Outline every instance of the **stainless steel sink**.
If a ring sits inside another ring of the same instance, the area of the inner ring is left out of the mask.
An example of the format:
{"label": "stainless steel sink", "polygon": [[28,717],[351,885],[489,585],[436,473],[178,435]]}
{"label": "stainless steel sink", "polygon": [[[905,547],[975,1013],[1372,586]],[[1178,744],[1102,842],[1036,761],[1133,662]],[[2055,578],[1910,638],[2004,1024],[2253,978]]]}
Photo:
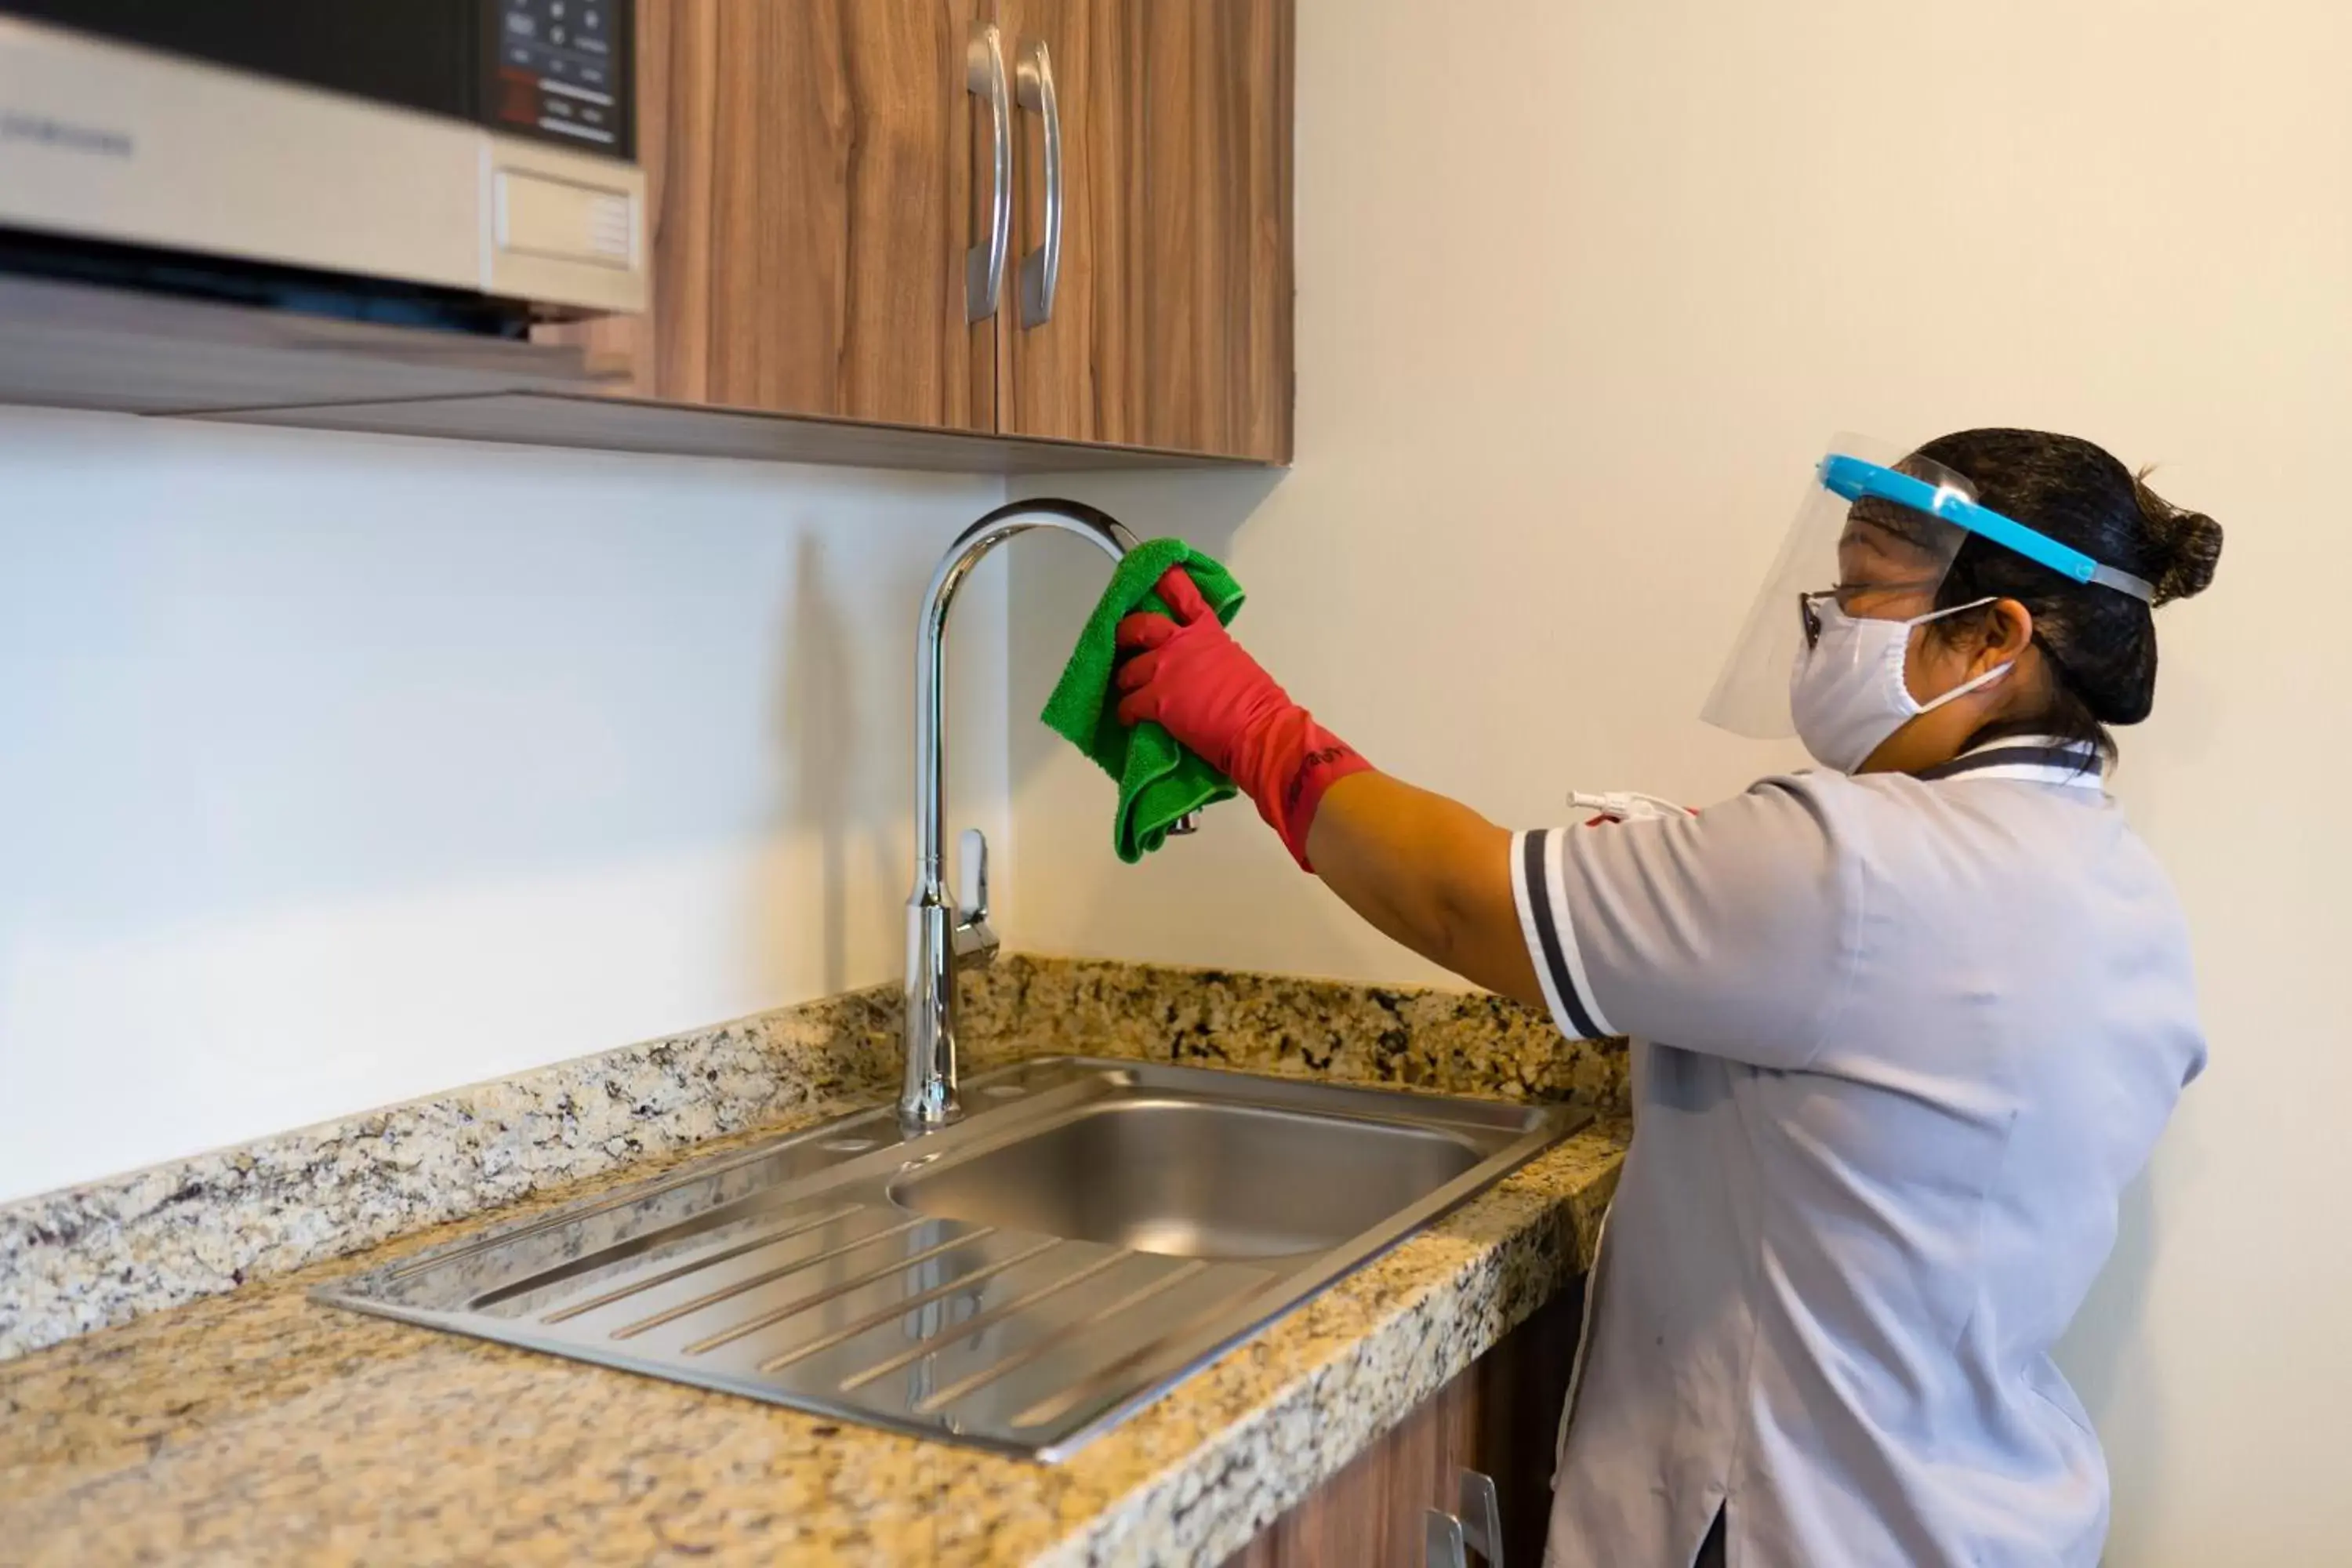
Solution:
{"label": "stainless steel sink", "polygon": [[1590,1118],[1571,1107],[1509,1105],[1110,1060],[1054,1058],[989,1073],[967,1084],[972,1114],[943,1131],[903,1137],[891,1108],[813,1129],[319,1289],[320,1300],[827,1414],[1051,1460],[1064,1457],[1234,1342],[1574,1131]]}
{"label": "stainless steel sink", "polygon": [[1480,1164],[1481,1149],[1451,1130],[1229,1100],[1162,1095],[1087,1105],[1049,1123],[1028,1128],[1017,1141],[912,1173],[890,1187],[892,1200],[914,1212],[1175,1257],[1244,1261],[1328,1251],[1381,1225]]}

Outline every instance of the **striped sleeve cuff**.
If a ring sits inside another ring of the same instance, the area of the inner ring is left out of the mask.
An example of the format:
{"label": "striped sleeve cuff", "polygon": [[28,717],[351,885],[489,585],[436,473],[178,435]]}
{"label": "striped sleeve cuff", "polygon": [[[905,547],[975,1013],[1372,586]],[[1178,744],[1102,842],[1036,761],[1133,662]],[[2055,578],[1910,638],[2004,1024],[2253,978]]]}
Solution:
{"label": "striped sleeve cuff", "polygon": [[1535,830],[1514,835],[1511,856],[1513,891],[1522,930],[1551,1016],[1559,1027],[1571,1038],[1600,1038],[1616,1034],[1594,999],[1579,949],[1565,892],[1563,862],[1567,836],[1579,828]]}

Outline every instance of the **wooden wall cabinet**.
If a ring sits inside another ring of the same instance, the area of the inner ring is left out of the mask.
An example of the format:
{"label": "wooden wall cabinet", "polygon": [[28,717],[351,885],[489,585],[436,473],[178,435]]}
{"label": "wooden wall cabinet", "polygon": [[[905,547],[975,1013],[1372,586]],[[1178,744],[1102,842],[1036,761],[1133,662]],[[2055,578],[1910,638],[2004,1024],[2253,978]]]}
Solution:
{"label": "wooden wall cabinet", "polygon": [[[1291,455],[1292,0],[638,0],[641,152],[647,172],[655,302],[646,315],[541,331],[551,341],[583,342],[640,396],[803,416],[1283,462]],[[972,89],[974,39],[992,26],[1004,66],[1010,139],[1010,240],[993,313],[975,321],[967,307],[967,252],[990,237],[996,194],[995,106]],[[1023,264],[1039,273],[1057,205],[1059,265],[1049,311],[1024,308]],[[1047,158],[1048,119],[1058,118],[1058,159]]]}
{"label": "wooden wall cabinet", "polygon": [[[1055,79],[1062,123],[1064,197],[1060,288],[1050,320],[1029,326],[1018,301],[1000,324],[999,429],[1005,433],[1288,460],[1291,442],[1292,0],[1000,0],[1000,25],[1009,47],[1031,60],[1041,45]],[[1023,115],[1016,251],[1032,255],[1045,233],[1044,166],[1034,113]]]}

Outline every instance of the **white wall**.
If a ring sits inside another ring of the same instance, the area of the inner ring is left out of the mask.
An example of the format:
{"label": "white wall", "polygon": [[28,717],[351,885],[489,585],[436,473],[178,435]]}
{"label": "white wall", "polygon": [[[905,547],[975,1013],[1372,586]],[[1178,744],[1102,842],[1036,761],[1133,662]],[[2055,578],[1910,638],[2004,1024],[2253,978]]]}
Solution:
{"label": "white wall", "polygon": [[[1896,7],[1864,0],[1496,0],[1435,12],[1411,0],[1302,0],[1299,26],[1299,463],[1276,489],[1190,477],[1053,484],[1224,552],[1253,595],[1239,629],[1291,690],[1381,765],[1519,824],[1558,819],[1564,788],[1642,787],[1703,803],[1792,755],[1709,732],[1691,718],[1826,437],[1849,428],[1904,440],[1987,422],[2052,427],[2096,438],[2231,530],[2216,589],[2160,616],[2166,658],[2157,718],[2127,737],[2119,794],[2175,874],[2194,925],[2213,1058],[2127,1207],[2125,1240],[2066,1352],[2114,1464],[2116,1564],[2337,1561],[2352,1531],[2338,1434],[2352,1400],[2352,1253],[2331,1219],[2352,1187],[2352,1039],[2335,984],[2352,840],[2334,787],[2352,752],[2340,723],[2352,661],[2336,595],[2352,573],[2341,489],[2352,372],[2352,11],[2331,0],[2011,0]],[[1024,845],[1006,902],[1013,939],[1045,949],[1406,978],[1429,973],[1347,917],[1237,805],[1139,869],[1105,853],[1108,786],[1028,725],[1014,726],[1014,817]],[[1014,687],[1039,687],[1093,590],[1072,571],[1032,560],[1014,573]]]}
{"label": "white wall", "polygon": [[[912,631],[919,595],[946,540],[1001,497],[1003,483],[262,431],[0,409],[0,1199],[892,976],[898,971],[908,869]],[[1003,574],[989,565],[958,602],[953,787],[961,820],[1003,827]]]}

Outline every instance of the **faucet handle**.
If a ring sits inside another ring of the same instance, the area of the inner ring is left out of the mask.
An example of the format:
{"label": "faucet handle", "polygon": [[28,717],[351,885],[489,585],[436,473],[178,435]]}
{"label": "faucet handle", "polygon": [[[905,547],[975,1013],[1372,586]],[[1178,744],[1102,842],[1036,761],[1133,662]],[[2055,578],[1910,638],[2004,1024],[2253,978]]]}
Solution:
{"label": "faucet handle", "polygon": [[999,946],[999,939],[988,923],[987,846],[984,835],[979,828],[964,829],[959,839],[957,909],[953,920],[952,949],[957,961],[984,967],[992,961]]}
{"label": "faucet handle", "polygon": [[958,872],[958,911],[961,921],[976,922],[984,921],[988,914],[987,842],[983,832],[976,827],[964,829],[959,838]]}

